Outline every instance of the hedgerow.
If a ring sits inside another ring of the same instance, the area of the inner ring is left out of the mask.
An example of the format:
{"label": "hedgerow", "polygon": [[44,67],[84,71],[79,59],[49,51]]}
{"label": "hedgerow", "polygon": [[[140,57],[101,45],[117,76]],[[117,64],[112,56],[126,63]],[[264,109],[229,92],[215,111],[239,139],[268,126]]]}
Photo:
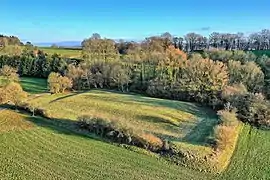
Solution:
{"label": "hedgerow", "polygon": [[113,141],[114,142],[125,144],[133,145],[152,151],[160,151],[163,146],[163,141],[159,138],[155,136],[152,134],[141,131],[138,130],[130,127],[126,124],[121,123],[118,121],[114,120],[110,120],[97,117],[90,115],[84,115],[79,117],[78,118],[78,126],[83,129],[85,129],[95,134]]}

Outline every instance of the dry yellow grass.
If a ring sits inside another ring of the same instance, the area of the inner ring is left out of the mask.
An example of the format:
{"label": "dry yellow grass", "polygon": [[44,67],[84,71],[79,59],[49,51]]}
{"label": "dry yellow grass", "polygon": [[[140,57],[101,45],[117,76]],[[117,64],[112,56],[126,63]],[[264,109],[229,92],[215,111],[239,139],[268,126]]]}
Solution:
{"label": "dry yellow grass", "polygon": [[35,126],[30,122],[26,120],[27,116],[15,112],[10,110],[0,110],[0,126],[1,126],[0,130],[0,134],[3,133],[13,131],[25,130],[33,128]]}

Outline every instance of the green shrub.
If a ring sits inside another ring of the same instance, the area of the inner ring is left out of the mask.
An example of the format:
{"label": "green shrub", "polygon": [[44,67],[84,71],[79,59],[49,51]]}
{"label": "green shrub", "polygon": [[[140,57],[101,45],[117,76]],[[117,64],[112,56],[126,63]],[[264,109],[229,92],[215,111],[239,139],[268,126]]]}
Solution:
{"label": "green shrub", "polygon": [[228,63],[228,67],[229,77],[230,78],[229,83],[232,84],[237,84],[242,83],[247,87],[248,91],[255,93],[256,92],[262,92],[264,85],[264,74],[260,67],[254,62],[248,62],[244,64],[243,64],[239,61],[230,60]]}
{"label": "green shrub", "polygon": [[257,126],[270,126],[270,105],[269,101],[266,100],[262,94],[246,93],[248,94],[236,95],[232,96],[230,99],[232,105],[237,108],[238,112],[238,116],[242,121],[247,122],[251,124],[253,124]]}

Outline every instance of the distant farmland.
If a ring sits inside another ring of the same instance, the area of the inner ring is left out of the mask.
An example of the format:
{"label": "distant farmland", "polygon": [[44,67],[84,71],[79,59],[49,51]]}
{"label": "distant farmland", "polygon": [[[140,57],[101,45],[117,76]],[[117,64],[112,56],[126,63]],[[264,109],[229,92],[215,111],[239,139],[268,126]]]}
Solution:
{"label": "distant farmland", "polygon": [[43,47],[38,48],[48,54],[52,55],[53,54],[59,54],[65,57],[70,58],[80,58],[81,56],[82,51],[81,49],[71,48],[59,48]]}

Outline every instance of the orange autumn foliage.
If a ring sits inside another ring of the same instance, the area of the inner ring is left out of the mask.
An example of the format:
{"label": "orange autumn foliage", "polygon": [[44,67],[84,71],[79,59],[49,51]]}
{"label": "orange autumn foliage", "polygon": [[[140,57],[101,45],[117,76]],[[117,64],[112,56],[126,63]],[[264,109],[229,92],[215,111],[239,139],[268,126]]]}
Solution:
{"label": "orange autumn foliage", "polygon": [[181,57],[182,59],[187,60],[187,54],[179,49],[174,47],[174,45],[173,47],[172,45],[168,47],[166,51],[166,55],[173,58],[177,58]]}
{"label": "orange autumn foliage", "polygon": [[151,149],[158,149],[162,147],[163,145],[163,143],[161,139],[156,136],[152,134],[146,133],[144,133],[140,135],[140,139],[141,137],[143,141],[145,141],[144,145],[145,144],[148,144],[149,147],[150,145]]}

